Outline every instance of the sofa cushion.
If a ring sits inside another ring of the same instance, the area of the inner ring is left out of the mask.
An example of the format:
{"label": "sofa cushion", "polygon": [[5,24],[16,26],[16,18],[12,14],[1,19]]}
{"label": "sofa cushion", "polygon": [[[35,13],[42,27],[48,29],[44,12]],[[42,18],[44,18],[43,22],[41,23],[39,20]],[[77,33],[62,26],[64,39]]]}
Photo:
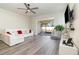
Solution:
{"label": "sofa cushion", "polygon": [[17,34],[16,30],[12,29],[7,29],[6,28],[5,33],[8,32],[10,32],[12,35],[16,36]]}

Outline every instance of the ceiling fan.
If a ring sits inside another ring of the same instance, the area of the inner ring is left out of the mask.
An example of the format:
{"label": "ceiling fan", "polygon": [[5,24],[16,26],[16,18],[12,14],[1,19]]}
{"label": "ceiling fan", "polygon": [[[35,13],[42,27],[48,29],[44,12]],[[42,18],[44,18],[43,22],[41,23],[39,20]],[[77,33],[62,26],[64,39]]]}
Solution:
{"label": "ceiling fan", "polygon": [[36,12],[32,10],[38,9],[38,7],[30,8],[30,4],[28,4],[24,3],[24,4],[26,8],[19,8],[17,9],[26,10],[25,14],[26,13],[31,12],[34,14],[36,14]]}

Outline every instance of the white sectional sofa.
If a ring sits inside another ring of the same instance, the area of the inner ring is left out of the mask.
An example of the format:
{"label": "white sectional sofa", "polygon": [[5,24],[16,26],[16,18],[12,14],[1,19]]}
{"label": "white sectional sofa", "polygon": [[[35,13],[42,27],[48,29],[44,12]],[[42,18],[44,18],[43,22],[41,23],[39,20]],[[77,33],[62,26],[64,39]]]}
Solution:
{"label": "white sectional sofa", "polygon": [[3,39],[1,40],[10,46],[12,46],[19,43],[24,42],[24,38],[29,36],[33,36],[33,31],[29,30],[31,31],[24,29],[6,29],[2,34],[1,38]]}

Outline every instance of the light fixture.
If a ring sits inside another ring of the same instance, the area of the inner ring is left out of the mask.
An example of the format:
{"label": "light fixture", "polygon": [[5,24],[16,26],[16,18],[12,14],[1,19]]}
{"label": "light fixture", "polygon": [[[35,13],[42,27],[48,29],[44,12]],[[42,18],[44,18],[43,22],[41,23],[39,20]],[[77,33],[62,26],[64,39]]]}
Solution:
{"label": "light fixture", "polygon": [[29,12],[30,12],[30,10],[26,10]]}

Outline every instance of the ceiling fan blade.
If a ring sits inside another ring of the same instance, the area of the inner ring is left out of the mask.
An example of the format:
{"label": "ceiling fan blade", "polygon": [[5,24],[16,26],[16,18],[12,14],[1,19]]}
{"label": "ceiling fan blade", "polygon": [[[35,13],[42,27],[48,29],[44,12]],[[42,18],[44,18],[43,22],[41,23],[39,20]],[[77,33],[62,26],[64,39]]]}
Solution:
{"label": "ceiling fan blade", "polygon": [[29,4],[24,3],[24,5],[27,7],[25,8],[29,8],[28,5]]}
{"label": "ceiling fan blade", "polygon": [[31,10],[30,11],[35,14],[37,13]]}
{"label": "ceiling fan blade", "polygon": [[36,7],[35,8],[31,8],[31,10],[38,9],[40,8]]}
{"label": "ceiling fan blade", "polygon": [[27,13],[28,13],[28,11],[24,12]]}
{"label": "ceiling fan blade", "polygon": [[23,8],[19,8],[17,9],[28,10],[24,8]]}

